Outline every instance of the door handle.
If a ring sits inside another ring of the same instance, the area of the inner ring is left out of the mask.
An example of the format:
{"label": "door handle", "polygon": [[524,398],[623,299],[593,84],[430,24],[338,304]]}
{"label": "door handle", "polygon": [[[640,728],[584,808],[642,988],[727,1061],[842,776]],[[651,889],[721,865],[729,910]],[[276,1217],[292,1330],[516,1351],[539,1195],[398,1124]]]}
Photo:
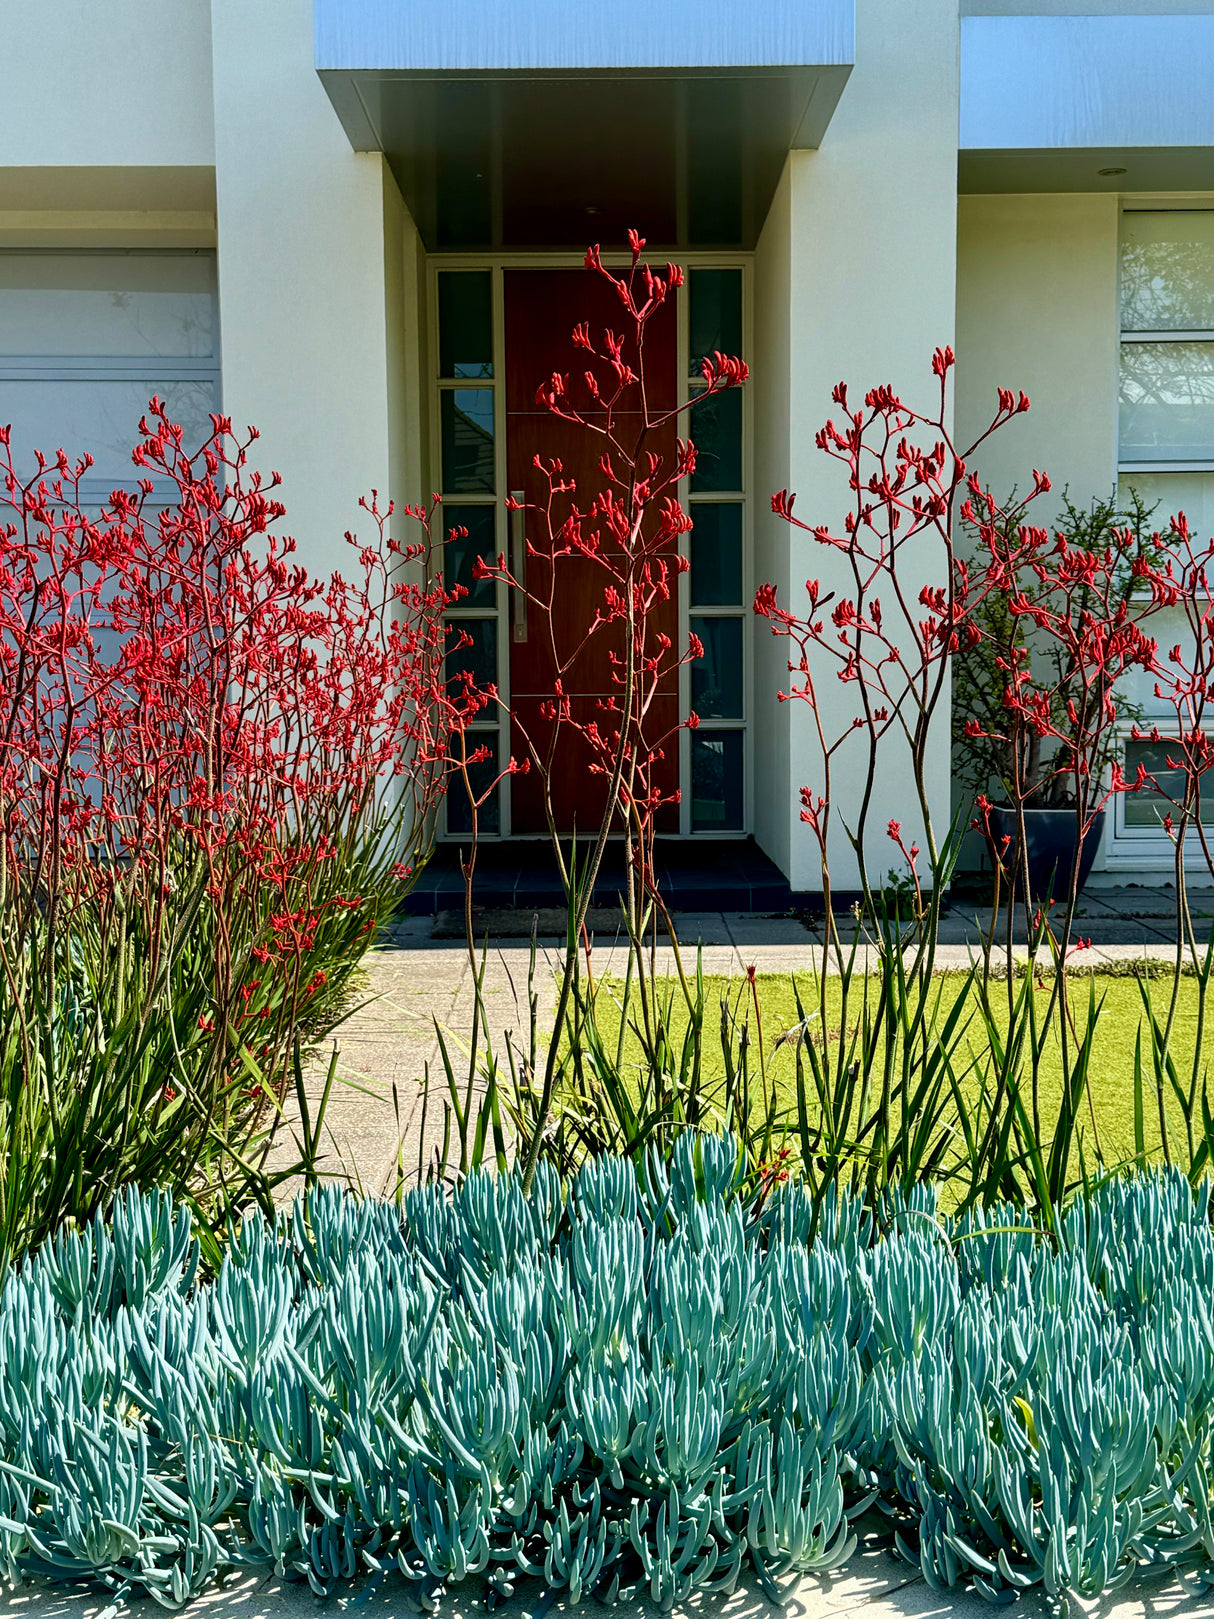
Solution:
{"label": "door handle", "polygon": [[511,499],[519,505],[510,513],[511,529],[511,573],[515,582],[513,594],[512,627],[512,638],[517,644],[528,640],[526,585],[526,563],[525,512],[522,506],[525,496],[525,491],[511,491]]}

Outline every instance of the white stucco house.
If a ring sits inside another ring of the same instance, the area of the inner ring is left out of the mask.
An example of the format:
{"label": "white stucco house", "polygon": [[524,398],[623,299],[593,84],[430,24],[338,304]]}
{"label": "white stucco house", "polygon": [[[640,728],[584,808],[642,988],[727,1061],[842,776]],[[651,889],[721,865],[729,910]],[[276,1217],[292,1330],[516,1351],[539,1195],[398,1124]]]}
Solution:
{"label": "white stucco house", "polygon": [[[793,594],[819,565],[801,536],[770,515],[771,491],[797,490],[799,514],[836,520],[845,496],[837,467],[812,446],[834,383],[891,382],[911,400],[921,397],[936,344],[957,349],[956,435],[984,421],[997,384],[1026,389],[1034,408],[995,439],[981,469],[997,487],[1024,483],[1037,465],[1080,501],[1131,485],[1211,531],[1214,516],[1214,0],[657,0],[576,5],[567,0],[175,0],[155,10],[131,0],[5,0],[4,124],[0,130],[0,413],[18,445],[91,449],[105,490],[128,476],[135,421],[152,391],[195,424],[216,408],[261,430],[265,465],[282,473],[290,527],[310,568],[336,567],[361,494],[374,487],[405,503],[439,490],[476,545],[506,549],[504,496],[517,482],[512,426],[537,379],[522,370],[528,313],[552,304],[589,241],[618,245],[631,224],[691,272],[678,317],[677,375],[686,389],[689,358],[717,346],[743,352],[754,379],[712,423],[713,456],[688,493],[701,557],[681,582],[680,621],[706,641],[708,674],[688,673],[680,700],[704,717],[682,740],[679,838],[728,866],[730,841],[754,840],[793,895],[818,887],[816,849],[799,819],[797,788],[815,774],[808,715],[772,698],[783,672],[781,646],[755,626],[748,607],[760,579]],[[462,610],[482,664],[507,691],[525,684],[503,592],[475,589]],[[1152,817],[1111,814],[1094,881],[1164,873],[1169,850]],[[1122,261],[1137,252],[1178,287],[1145,311],[1123,292]],[[493,820],[506,845],[537,830],[506,781]],[[897,760],[881,776],[879,815],[914,819]],[[937,781],[948,819],[949,747],[942,729]]]}

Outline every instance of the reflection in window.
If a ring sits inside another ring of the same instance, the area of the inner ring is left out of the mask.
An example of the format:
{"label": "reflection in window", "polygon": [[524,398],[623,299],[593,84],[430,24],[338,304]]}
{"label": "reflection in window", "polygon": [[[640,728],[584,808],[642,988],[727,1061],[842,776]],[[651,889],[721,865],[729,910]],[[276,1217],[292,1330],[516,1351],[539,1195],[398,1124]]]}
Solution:
{"label": "reflection in window", "polygon": [[212,359],[219,353],[213,253],[52,253],[0,252],[0,350],[5,358],[94,357],[125,361],[153,358]]}
{"label": "reflection in window", "polygon": [[[1134,779],[1141,763],[1155,784],[1123,796],[1124,820],[1127,828],[1160,828],[1165,815],[1175,812],[1175,802],[1184,796],[1184,771],[1170,767],[1169,760],[1180,764],[1175,748],[1166,741],[1148,742],[1129,740],[1126,744],[1125,774],[1130,779]],[[1214,781],[1203,785],[1200,807],[1200,818],[1203,825],[1214,825]]]}
{"label": "reflection in window", "polygon": [[1214,475],[1197,469],[1180,472],[1121,472],[1118,486],[1118,499],[1123,509],[1130,504],[1132,492],[1137,494],[1146,509],[1154,512],[1150,526],[1165,528],[1171,514],[1183,510],[1194,532],[1205,535],[1214,533]]}
{"label": "reflection in window", "polygon": [[739,731],[693,731],[691,735],[691,817],[693,831],[738,831],[743,827],[743,733]]}
{"label": "reflection in window", "polygon": [[1121,326],[1124,331],[1185,331],[1214,330],[1214,210],[1127,211],[1122,217],[1121,269]]}
{"label": "reflection in window", "polygon": [[690,414],[690,435],[697,450],[696,467],[690,479],[691,492],[740,492],[742,488],[742,391],[733,387],[692,406]]}
{"label": "reflection in window", "polygon": [[177,381],[147,377],[135,380],[0,379],[0,421],[12,424],[12,449],[18,470],[34,471],[34,450],[40,450],[52,459],[61,446],[73,460],[87,451],[94,458],[89,483],[104,483],[103,500],[114,487],[131,486],[147,473],[133,465],[130,455],[139,441],[138,422],[146,414],[149,400],[155,394],[163,401],[169,420],[183,427],[185,449],[194,454],[212,434],[209,413],[220,409],[215,380]]}
{"label": "reflection in window", "polygon": [[[467,592],[456,605],[460,608],[494,606],[495,586],[492,579],[475,579],[472,574],[476,557],[489,561],[494,555],[495,527],[494,507],[486,505],[465,505],[444,503],[439,510],[438,520],[441,524],[443,540],[441,564],[446,589],[461,585]],[[460,538],[453,537],[453,530],[466,529],[468,534]]]}
{"label": "reflection in window", "polygon": [[1122,343],[1119,414],[1120,454],[1122,461],[1176,461],[1214,459],[1214,344],[1201,342]]}
{"label": "reflection in window", "polygon": [[702,268],[689,271],[689,342],[690,376],[700,377],[700,361],[716,352],[740,356],[742,352],[742,304],[741,271],[737,269],[714,269]]}
{"label": "reflection in window", "polygon": [[447,494],[474,493],[492,493],[494,488],[494,397],[491,389],[453,389],[441,393],[441,425],[443,492]]}
{"label": "reflection in window", "polygon": [[[195,453],[212,434],[211,413],[221,411],[214,253],[199,251],[34,252],[0,251],[0,421],[11,422],[13,455],[19,475],[33,475],[36,449],[51,458],[62,448],[72,460],[91,454],[94,463],[79,487],[85,505],[100,508],[117,486],[133,487],[149,471],[135,468],[130,457],[139,440],[138,425],[154,395],[163,400],[169,420],[183,427],[186,449]],[[153,502],[175,496],[170,480],[153,478]]]}

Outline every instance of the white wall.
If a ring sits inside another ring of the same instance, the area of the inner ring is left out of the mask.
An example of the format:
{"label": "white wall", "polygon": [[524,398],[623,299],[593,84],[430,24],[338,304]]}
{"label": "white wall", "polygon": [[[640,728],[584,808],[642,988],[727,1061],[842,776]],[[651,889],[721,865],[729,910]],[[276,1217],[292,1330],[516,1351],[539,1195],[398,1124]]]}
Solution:
{"label": "white wall", "polygon": [[[158,8],[133,0],[9,0],[3,14],[4,110],[0,133],[0,166],[208,166],[213,160],[210,0],[178,0]],[[242,52],[244,28],[228,31],[225,50]]]}
{"label": "white wall", "polygon": [[400,292],[409,222],[385,161],[379,154],[353,152],[313,68],[312,9],[307,0],[262,0],[253,8],[239,0],[213,0],[219,282],[225,410],[238,430],[250,422],[261,430],[258,464],[282,473],[287,529],[299,542],[299,560],[316,572],[347,566],[346,529],[369,530],[357,500],[377,487],[383,497],[403,493],[404,359],[400,342],[406,315]]}
{"label": "white wall", "polygon": [[[956,436],[964,447],[990,423],[998,385],[1026,391],[1032,408],[995,434],[976,454],[973,467],[1000,498],[1031,486],[1034,467],[1049,473],[1053,491],[1033,503],[1031,520],[1048,525],[1059,516],[1064,489],[1079,507],[1112,494],[1116,481],[1119,327],[1117,301],[1119,200],[1114,195],[1065,193],[961,196],[958,203]],[[963,865],[977,866],[986,860],[978,839],[968,839]],[[1107,837],[1096,869],[1104,869],[1110,847]]]}
{"label": "white wall", "polygon": [[[1111,494],[1116,478],[1118,369],[1117,255],[1119,206],[1115,195],[1065,194],[962,196],[959,200],[957,234],[957,356],[956,428],[959,442],[968,443],[990,422],[998,385],[1025,390],[1033,404],[1030,411],[1001,430],[979,452],[974,466],[999,495],[1030,486],[1034,466],[1048,471],[1057,494],[1067,485],[1076,504]],[[1051,521],[1059,508],[1057,497],[1034,503],[1040,521]]]}
{"label": "white wall", "polygon": [[[958,88],[958,24],[956,0],[857,0],[856,66],[819,151],[790,154],[784,186],[760,244],[760,297],[766,276],[773,296],[779,296],[782,253],[788,256],[791,419],[787,478],[777,475],[783,456],[771,451],[766,478],[797,491],[799,516],[841,525],[848,498],[845,471],[813,447],[814,432],[832,411],[830,388],[844,378],[857,398],[871,385],[890,381],[910,402],[932,399],[931,355],[936,346],[954,341]],[[778,861],[789,848],[788,874],[794,890],[820,887],[816,848],[808,828],[800,824],[797,788],[821,783],[821,763],[809,711],[799,703],[784,709],[791,762],[779,802],[759,824],[760,839]],[[906,760],[895,744],[886,751],[871,816],[870,868],[878,877],[898,860],[883,830],[892,816],[914,837],[916,819]],[[786,586],[796,607],[804,604],[804,581],[813,575],[833,583],[840,560],[803,533],[789,534]],[[851,747],[837,763],[835,817],[855,816],[860,749]],[[850,693],[824,663],[822,684],[831,731],[844,729],[855,711]],[[948,826],[947,715],[944,711],[932,777],[940,786],[936,822]],[[837,888],[855,886],[855,859],[837,823],[831,869]],[[783,568],[776,540],[760,530],[759,559]],[[770,662],[757,685],[756,709],[774,701]],[[758,343],[755,363],[760,369],[773,358]],[[782,340],[779,323],[771,323],[768,347]],[[760,457],[759,508],[767,497]]]}

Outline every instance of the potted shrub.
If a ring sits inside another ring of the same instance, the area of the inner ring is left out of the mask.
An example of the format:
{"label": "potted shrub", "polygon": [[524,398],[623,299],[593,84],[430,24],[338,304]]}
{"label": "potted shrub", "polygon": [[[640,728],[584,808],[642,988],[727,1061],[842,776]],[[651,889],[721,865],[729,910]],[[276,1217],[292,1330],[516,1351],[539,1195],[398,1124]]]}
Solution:
{"label": "potted shrub", "polygon": [[[1042,531],[1004,532],[974,511],[979,538],[978,570],[1008,567],[1000,588],[982,593],[971,615],[980,637],[953,661],[954,767],[956,779],[972,800],[982,800],[993,845],[1006,850],[1002,864],[1023,889],[1025,865],[1032,901],[1060,900],[1079,892],[1090,874],[1103,830],[1105,785],[1121,780],[1121,741],[1115,721],[1138,720],[1142,712],[1114,690],[1118,677],[1141,660],[1143,643],[1135,622],[1150,605],[1135,606],[1139,567],[1157,561],[1160,539],[1149,527],[1152,512],[1133,491],[1124,506],[1113,496],[1079,509],[1063,494],[1063,519],[1051,537]],[[1021,859],[1019,828],[1024,828],[1025,859]]]}

